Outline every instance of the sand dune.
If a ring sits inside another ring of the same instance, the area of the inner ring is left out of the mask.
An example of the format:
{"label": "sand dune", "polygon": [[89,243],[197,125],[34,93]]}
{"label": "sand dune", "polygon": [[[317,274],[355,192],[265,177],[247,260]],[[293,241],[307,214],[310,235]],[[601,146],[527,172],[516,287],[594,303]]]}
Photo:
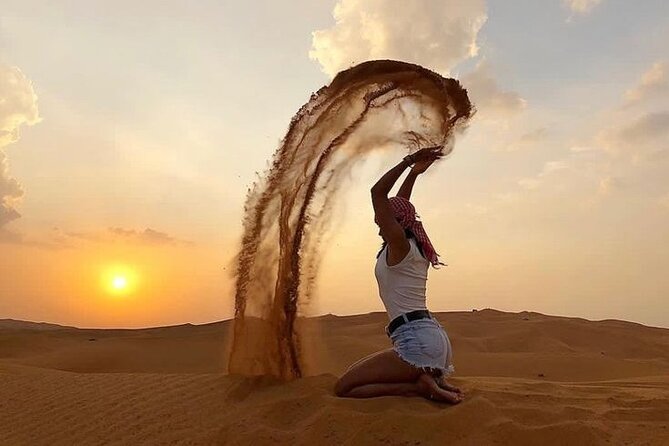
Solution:
{"label": "sand dune", "polygon": [[638,444],[669,445],[669,330],[620,321],[597,321],[547,316],[536,313],[506,313],[488,310],[438,314],[440,320],[449,332],[454,348],[457,374],[453,381],[467,392],[467,400],[458,406],[444,406],[418,399],[390,397],[367,400],[347,400],[334,397],[331,390],[337,377],[352,360],[389,345],[383,333],[384,313],[345,317],[328,316],[302,321],[306,335],[310,376],[285,385],[266,379],[223,375],[229,322],[135,330],[84,330],[57,326],[50,330],[14,322],[0,327],[0,445],[191,444],[367,444],[410,445],[447,444],[470,445],[501,444],[539,445]]}

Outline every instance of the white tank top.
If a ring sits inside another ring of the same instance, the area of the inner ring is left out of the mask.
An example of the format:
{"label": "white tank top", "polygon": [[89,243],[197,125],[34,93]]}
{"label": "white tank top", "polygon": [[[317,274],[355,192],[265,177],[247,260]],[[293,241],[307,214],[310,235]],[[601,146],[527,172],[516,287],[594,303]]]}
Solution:
{"label": "white tank top", "polygon": [[387,245],[378,256],[375,268],[375,274],[379,289],[379,294],[388,314],[390,320],[404,313],[416,310],[426,310],[426,284],[429,261],[422,256],[414,238],[409,238],[410,250],[401,262],[392,266],[387,265]]}

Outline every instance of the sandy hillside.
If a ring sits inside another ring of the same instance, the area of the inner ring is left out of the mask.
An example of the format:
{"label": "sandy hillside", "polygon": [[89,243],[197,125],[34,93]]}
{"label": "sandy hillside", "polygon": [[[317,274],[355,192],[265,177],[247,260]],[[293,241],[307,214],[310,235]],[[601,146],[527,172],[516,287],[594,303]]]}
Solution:
{"label": "sandy hillside", "polygon": [[383,331],[385,314],[344,317],[327,316],[305,321],[311,376],[288,384],[223,375],[230,322],[196,326],[190,325],[138,330],[87,330],[0,320],[0,445],[195,444],[365,444],[404,445],[447,444],[470,445],[503,444],[526,445],[669,444],[669,329],[652,328],[624,321],[597,321],[547,316],[535,313],[508,313],[488,311],[441,313],[438,317],[449,333],[455,351],[456,383],[467,391],[467,400],[458,406],[445,406],[414,398],[387,397],[370,400],[345,400],[334,397],[331,390],[335,380],[351,361],[389,345]]}

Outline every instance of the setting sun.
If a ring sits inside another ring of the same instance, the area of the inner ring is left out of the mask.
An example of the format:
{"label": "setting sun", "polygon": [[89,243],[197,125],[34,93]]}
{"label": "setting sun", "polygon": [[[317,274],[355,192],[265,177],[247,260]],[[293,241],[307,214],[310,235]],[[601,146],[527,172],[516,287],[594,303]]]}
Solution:
{"label": "setting sun", "polygon": [[107,290],[108,293],[117,295],[122,294],[127,294],[131,292],[136,288],[138,281],[138,276],[134,269],[123,265],[116,265],[107,268],[103,271],[101,279],[103,288]]}
{"label": "setting sun", "polygon": [[117,276],[113,278],[112,285],[114,289],[120,290],[126,288],[128,284],[127,278],[123,276]]}

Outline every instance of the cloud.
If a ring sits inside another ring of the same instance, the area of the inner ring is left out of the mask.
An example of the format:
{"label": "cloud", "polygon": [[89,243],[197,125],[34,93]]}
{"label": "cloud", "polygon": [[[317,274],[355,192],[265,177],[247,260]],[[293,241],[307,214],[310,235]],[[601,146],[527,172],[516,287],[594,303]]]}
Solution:
{"label": "cloud", "polygon": [[11,231],[10,231],[5,228],[4,229],[0,223],[0,244],[23,244],[23,237],[21,234]]}
{"label": "cloud", "polygon": [[611,194],[614,191],[621,188],[623,184],[620,178],[609,176],[600,179],[598,190],[598,194],[603,196]]}
{"label": "cloud", "polygon": [[659,61],[653,64],[642,76],[636,86],[628,90],[625,94],[625,99],[628,104],[638,103],[650,98],[654,98],[663,93],[669,91],[669,80],[667,74],[667,62]]}
{"label": "cloud", "polygon": [[[662,178],[666,170],[669,159],[669,109],[659,100],[657,105],[664,106],[664,110],[651,103],[666,87],[662,86],[666,79],[666,67],[664,63],[657,62],[642,76],[639,82],[622,97],[627,104],[620,103],[616,106],[603,110],[592,127],[590,136],[570,147],[571,157],[571,171],[581,174],[586,172],[597,194],[592,198],[591,203],[617,192],[637,193]],[[636,108],[625,107],[633,103],[640,106]],[[648,199],[650,195],[644,192],[643,199]]]}
{"label": "cloud", "polygon": [[602,2],[602,0],[563,0],[563,4],[570,9],[571,12],[576,15],[586,15]]}
{"label": "cloud", "polygon": [[[338,0],[334,9],[335,25],[331,28],[314,32],[309,57],[320,63],[323,72],[333,77],[340,71],[363,61],[374,59],[397,59],[419,64],[447,76],[461,62],[476,57],[479,52],[477,41],[480,30],[487,20],[486,4],[485,0],[418,0],[407,2],[403,0]],[[516,92],[503,90],[494,78],[490,65],[482,59],[472,71],[464,75],[461,79],[478,111],[478,119],[505,120],[526,108],[526,101]]]}
{"label": "cloud", "polygon": [[529,132],[525,133],[519,138],[519,142],[524,143],[534,143],[545,140],[546,136],[548,135],[548,131],[545,127],[541,127],[533,130]]}
{"label": "cloud", "polygon": [[162,246],[193,246],[194,242],[180,239],[163,232],[150,228],[146,228],[142,230],[129,229],[118,227],[110,227],[103,230],[91,231],[67,231],[55,226],[47,233],[40,236],[27,237],[26,235],[0,227],[0,244],[13,244],[51,250],[70,249],[79,247],[83,243],[137,245],[157,247]]}
{"label": "cloud", "polygon": [[607,130],[604,134],[604,140],[611,145],[619,146],[633,150],[637,147],[654,142],[666,136],[669,132],[669,111],[664,111],[660,112],[652,112],[644,114],[630,123],[619,128]]}
{"label": "cloud", "polygon": [[7,223],[20,217],[20,215],[14,207],[15,203],[23,196],[23,190],[20,184],[13,178],[9,174],[7,160],[4,152],[0,151],[0,228],[4,226]]}
{"label": "cloud", "polygon": [[[10,176],[7,158],[3,150],[6,146],[18,140],[19,136],[19,130],[22,125],[33,125],[39,121],[36,96],[31,83],[21,72],[18,68],[4,65],[0,65],[0,229],[8,223],[19,218],[21,214],[14,208],[24,193],[23,189],[16,179]],[[9,232],[3,231],[3,239],[13,240],[14,237],[5,236]]]}
{"label": "cloud", "polygon": [[540,142],[545,141],[549,133],[545,127],[540,127],[522,134],[522,135],[505,146],[500,150],[511,152],[523,149],[529,147],[533,146]]}
{"label": "cloud", "polygon": [[517,92],[502,90],[493,76],[489,64],[485,61],[478,63],[474,70],[464,75],[461,79],[462,83],[467,89],[474,104],[476,104],[477,112],[480,117],[491,119],[506,119],[519,113],[526,108],[526,102]]}
{"label": "cloud", "polygon": [[0,149],[13,142],[17,141],[19,137],[19,129],[23,124],[32,125],[40,121],[37,105],[37,97],[33,89],[32,83],[28,80],[18,68],[5,65],[0,65]]}
{"label": "cloud", "polygon": [[478,54],[477,36],[487,19],[485,0],[417,0],[408,2],[404,0],[338,0],[333,12],[335,24],[332,28],[312,32],[312,47],[309,53],[310,58],[319,62],[323,71],[332,77],[341,70],[366,60],[390,58],[419,64],[447,75],[457,64]]}
{"label": "cloud", "polygon": [[177,239],[165,233],[149,228],[147,228],[142,231],[132,230],[117,227],[108,228],[109,233],[115,238],[138,242],[142,244],[159,245],[168,245],[175,244],[173,245],[190,244],[190,242],[185,242]]}
{"label": "cloud", "polygon": [[10,230],[6,228],[0,227],[0,244],[15,245],[19,245],[23,247],[30,247],[51,250],[57,250],[74,247],[70,240],[57,234],[51,234],[47,237],[37,238],[31,237],[27,237],[26,234]]}
{"label": "cloud", "polygon": [[59,235],[90,242],[112,242],[131,243],[147,245],[192,245],[192,242],[181,240],[162,232],[149,228],[142,230],[129,229],[118,227],[109,227],[106,231],[98,232],[64,232],[54,229]]}
{"label": "cloud", "polygon": [[635,163],[640,162],[656,161],[669,154],[669,144],[666,143],[669,136],[669,111],[660,111],[658,112],[646,112],[635,118],[616,119],[616,123],[601,130],[594,136],[593,145],[604,151],[613,157],[619,159],[625,159]]}
{"label": "cloud", "polygon": [[543,181],[545,177],[554,173],[555,172],[563,170],[568,169],[569,165],[566,160],[561,160],[557,161],[549,161],[545,163],[541,171],[536,176],[532,177],[522,178],[517,181],[518,185],[525,189],[532,190],[537,189]]}

